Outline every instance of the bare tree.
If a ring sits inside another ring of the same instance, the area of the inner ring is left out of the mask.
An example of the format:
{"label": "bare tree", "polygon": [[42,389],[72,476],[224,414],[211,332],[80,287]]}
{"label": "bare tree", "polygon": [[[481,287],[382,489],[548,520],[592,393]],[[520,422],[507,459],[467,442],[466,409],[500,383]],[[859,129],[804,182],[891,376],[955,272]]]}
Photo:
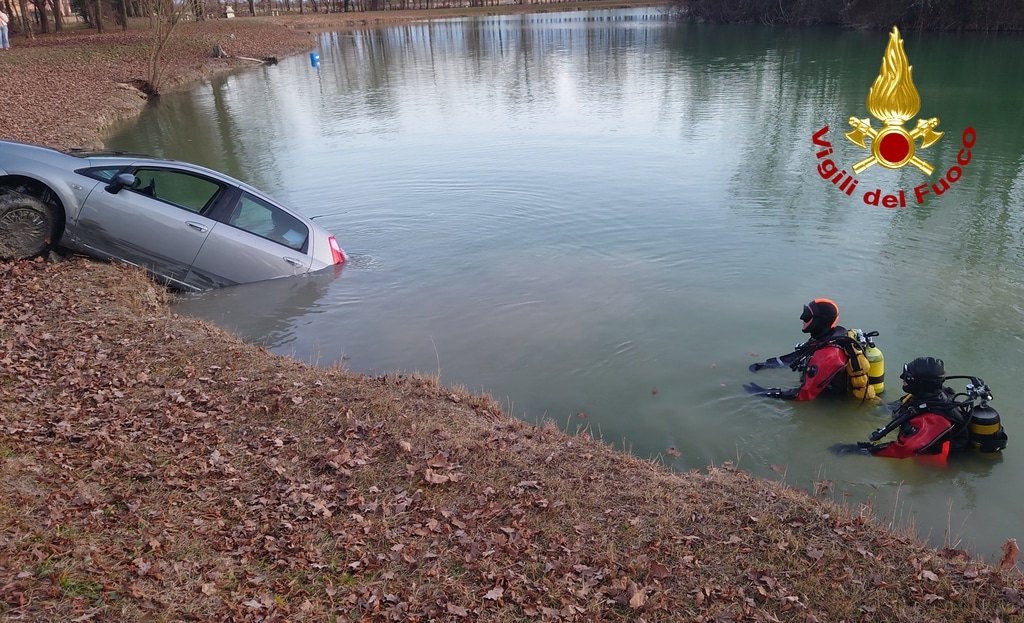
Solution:
{"label": "bare tree", "polygon": [[31,40],[34,39],[34,34],[31,22],[28,16],[29,14],[28,4],[27,0],[19,0],[19,12],[22,31],[25,33],[26,38]]}
{"label": "bare tree", "polygon": [[49,21],[47,14],[45,0],[31,0],[36,9],[36,13],[39,19],[39,32],[45,34],[50,32]]}
{"label": "bare tree", "polygon": [[104,27],[102,17],[102,5],[101,0],[85,0],[85,5],[89,20],[92,22],[98,33],[104,33]]}
{"label": "bare tree", "polygon": [[50,4],[54,20],[54,30],[59,33],[64,31],[64,25],[63,12],[61,6],[60,0],[50,0]]}
{"label": "bare tree", "polygon": [[110,7],[113,12],[115,23],[122,28],[123,32],[128,30],[128,0],[108,0]]}
{"label": "bare tree", "polygon": [[150,96],[159,95],[162,79],[163,70],[162,55],[173,33],[185,14],[191,11],[193,6],[191,2],[183,2],[176,4],[169,0],[153,0],[147,3],[151,14],[152,39],[148,69],[148,80],[142,90]]}

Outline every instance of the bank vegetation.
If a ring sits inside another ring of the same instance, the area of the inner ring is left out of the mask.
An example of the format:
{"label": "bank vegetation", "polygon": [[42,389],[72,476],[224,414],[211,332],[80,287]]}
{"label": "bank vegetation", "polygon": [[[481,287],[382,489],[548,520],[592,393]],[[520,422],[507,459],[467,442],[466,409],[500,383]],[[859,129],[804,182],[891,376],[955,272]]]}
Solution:
{"label": "bank vegetation", "polygon": [[718,23],[754,23],[784,25],[832,25],[855,28],[889,30],[895,25],[905,32],[928,30],[951,31],[978,31],[991,32],[1024,30],[1024,4],[1018,0],[975,0],[968,2],[960,0],[853,0],[842,2],[831,0],[670,0],[671,7],[683,18],[692,21]]}

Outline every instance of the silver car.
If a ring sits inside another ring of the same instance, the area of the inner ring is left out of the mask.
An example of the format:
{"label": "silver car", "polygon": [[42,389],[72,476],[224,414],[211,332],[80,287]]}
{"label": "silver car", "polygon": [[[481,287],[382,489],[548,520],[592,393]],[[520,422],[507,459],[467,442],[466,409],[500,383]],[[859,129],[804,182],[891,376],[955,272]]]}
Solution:
{"label": "silver car", "polygon": [[342,264],[348,259],[331,233],[249,185],[215,171],[192,164],[129,153],[61,151],[18,142],[0,141],[0,260],[35,258],[57,246],[103,259],[114,259],[143,267],[159,280],[176,289],[199,290],[300,274]]}

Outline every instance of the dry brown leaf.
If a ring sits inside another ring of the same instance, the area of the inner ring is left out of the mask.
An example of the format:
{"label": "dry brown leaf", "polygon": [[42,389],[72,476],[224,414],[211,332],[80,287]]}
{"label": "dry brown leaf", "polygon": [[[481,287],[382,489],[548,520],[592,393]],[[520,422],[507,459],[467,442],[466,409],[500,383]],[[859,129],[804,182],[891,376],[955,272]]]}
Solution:
{"label": "dry brown leaf", "polygon": [[433,484],[443,484],[449,481],[449,477],[448,476],[436,473],[433,469],[426,469],[425,471],[424,478],[428,483]]}
{"label": "dry brown leaf", "polygon": [[658,562],[653,562],[650,567],[649,572],[649,576],[656,578],[666,578],[672,576],[670,569],[665,565]]}
{"label": "dry brown leaf", "polygon": [[496,601],[502,598],[504,591],[501,587],[495,587],[486,593],[484,596],[485,599],[492,600]]}
{"label": "dry brown leaf", "polygon": [[642,588],[635,591],[629,599],[629,603],[630,607],[635,608],[640,608],[646,604],[647,600],[647,596],[645,590]]}
{"label": "dry brown leaf", "polygon": [[443,468],[449,465],[448,459],[441,453],[437,453],[428,459],[427,462],[428,466],[436,468]]}
{"label": "dry brown leaf", "polygon": [[1019,548],[1016,539],[1009,539],[1002,547],[1002,556],[998,564],[998,568],[1003,571],[1013,568],[1019,555]]}

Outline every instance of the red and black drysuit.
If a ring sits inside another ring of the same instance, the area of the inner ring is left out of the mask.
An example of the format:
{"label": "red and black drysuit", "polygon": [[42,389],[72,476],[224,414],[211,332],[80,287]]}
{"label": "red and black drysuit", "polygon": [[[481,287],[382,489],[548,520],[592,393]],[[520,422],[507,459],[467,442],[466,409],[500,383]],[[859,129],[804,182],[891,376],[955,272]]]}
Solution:
{"label": "red and black drysuit", "polygon": [[938,456],[945,457],[952,453],[963,451],[969,447],[968,415],[952,399],[947,389],[926,397],[907,396],[893,412],[893,420],[887,428],[891,430],[898,427],[899,431],[896,441],[868,447],[869,452],[875,456],[895,458],[907,458],[915,456]]}
{"label": "red and black drysuit", "polygon": [[845,346],[851,340],[843,326],[836,326],[823,336],[813,338],[798,346],[794,352],[771,359],[763,363],[753,364],[750,370],[755,371],[763,368],[788,366],[793,370],[801,372],[800,386],[793,389],[763,388],[752,382],[744,386],[749,392],[768,397],[786,400],[806,401],[814,399],[821,395],[845,396],[848,391],[848,380],[846,370],[849,358]]}

